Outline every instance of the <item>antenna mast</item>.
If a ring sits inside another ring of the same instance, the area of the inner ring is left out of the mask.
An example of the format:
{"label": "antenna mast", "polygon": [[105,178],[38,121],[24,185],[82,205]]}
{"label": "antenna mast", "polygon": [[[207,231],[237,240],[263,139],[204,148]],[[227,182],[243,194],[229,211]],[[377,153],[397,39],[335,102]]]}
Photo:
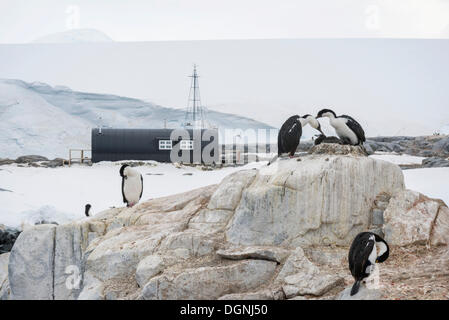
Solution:
{"label": "antenna mast", "polygon": [[185,126],[191,126],[195,128],[204,128],[203,108],[201,104],[198,75],[197,72],[196,64],[194,64],[193,74],[188,77],[192,78],[188,101],[188,105],[185,120]]}

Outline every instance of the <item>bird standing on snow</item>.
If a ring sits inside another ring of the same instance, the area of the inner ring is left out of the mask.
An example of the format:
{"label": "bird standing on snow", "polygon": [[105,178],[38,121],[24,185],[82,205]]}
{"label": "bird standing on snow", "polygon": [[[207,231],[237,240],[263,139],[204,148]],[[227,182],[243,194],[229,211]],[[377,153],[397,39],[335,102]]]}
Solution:
{"label": "bird standing on snow", "polygon": [[350,248],[348,258],[350,271],[356,282],[354,284],[351,290],[350,296],[355,295],[359,290],[360,285],[362,281],[371,275],[374,271],[377,263],[382,263],[389,257],[389,247],[386,241],[376,234],[369,232],[362,232],[355,237]]}
{"label": "bird standing on snow", "polygon": [[91,216],[90,212],[91,206],[90,204],[86,204],[85,207],[85,214],[87,217]]}
{"label": "bird standing on snow", "polygon": [[123,202],[127,203],[127,207],[131,207],[138,203],[142,196],[143,190],[143,178],[141,174],[127,165],[128,164],[124,164],[120,169],[120,175],[122,178],[122,190]]}
{"label": "bird standing on snow", "polygon": [[313,116],[309,115],[304,115],[302,118],[298,115],[294,115],[287,119],[281,127],[278,134],[278,155],[272,158],[268,164],[269,165],[273,162],[280,156],[285,153],[288,153],[290,157],[293,157],[299,144],[302,133],[302,127],[308,124],[322,133],[320,124]]}
{"label": "bird standing on snow", "polygon": [[330,124],[335,130],[337,134],[344,144],[357,145],[362,145],[365,141],[365,134],[363,129],[357,121],[351,117],[346,115],[336,116],[335,112],[329,109],[323,109],[318,113],[316,118],[327,117],[330,119]]}

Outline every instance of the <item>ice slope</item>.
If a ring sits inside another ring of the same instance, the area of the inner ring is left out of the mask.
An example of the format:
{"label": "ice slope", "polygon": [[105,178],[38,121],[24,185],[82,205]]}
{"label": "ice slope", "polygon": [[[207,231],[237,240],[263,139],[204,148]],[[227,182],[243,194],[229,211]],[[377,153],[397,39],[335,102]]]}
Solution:
{"label": "ice slope", "polygon": [[28,154],[34,154],[43,155],[49,157],[67,157],[69,147],[75,148],[86,147],[90,146],[90,126],[89,122],[81,118],[72,116],[59,108],[49,103],[39,95],[34,92],[16,84],[16,82],[0,81],[0,158],[15,158],[21,155]]}
{"label": "ice slope", "polygon": [[[81,147],[90,148],[90,129],[97,126],[120,128],[163,128],[165,124],[170,128],[176,128],[181,126],[185,119],[185,110],[162,107],[142,100],[112,95],[78,92],[62,86],[53,87],[39,82],[29,83],[19,80],[0,80],[0,120],[2,124],[0,130],[0,158],[13,158],[26,154],[37,154],[49,157],[67,157],[68,149]],[[272,127],[245,117],[212,111],[208,111],[207,116],[208,121],[221,129],[229,128],[254,129],[268,129]]]}

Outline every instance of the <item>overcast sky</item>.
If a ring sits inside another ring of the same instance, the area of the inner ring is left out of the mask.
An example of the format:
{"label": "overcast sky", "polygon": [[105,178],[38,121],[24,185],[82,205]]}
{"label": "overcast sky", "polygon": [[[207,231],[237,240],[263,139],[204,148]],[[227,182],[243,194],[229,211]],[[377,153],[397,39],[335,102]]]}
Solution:
{"label": "overcast sky", "polygon": [[189,40],[234,39],[298,38],[371,37],[420,38],[449,38],[449,0],[443,0],[259,0],[92,0],[0,0],[0,43],[26,43],[48,34],[59,32],[74,28],[88,28],[100,30],[116,41]]}
{"label": "overcast sky", "polygon": [[[333,107],[338,114],[350,114],[363,122],[368,135],[430,134],[449,121],[449,0],[318,0],[310,1],[284,0],[228,0],[224,1],[202,0],[124,0],[0,0],[0,77],[43,82],[53,85],[63,85],[79,91],[107,93],[143,99],[168,107],[185,108],[190,84],[188,76],[196,62],[199,66],[202,103],[211,109],[243,115],[277,126],[292,114],[316,113],[321,107]],[[119,42],[88,44],[24,44],[49,34],[76,28],[87,28],[99,30]],[[215,41],[226,39],[262,39],[284,38],[280,40],[237,40]],[[287,40],[285,38],[329,38]],[[361,39],[335,39],[331,38],[365,38]]]}

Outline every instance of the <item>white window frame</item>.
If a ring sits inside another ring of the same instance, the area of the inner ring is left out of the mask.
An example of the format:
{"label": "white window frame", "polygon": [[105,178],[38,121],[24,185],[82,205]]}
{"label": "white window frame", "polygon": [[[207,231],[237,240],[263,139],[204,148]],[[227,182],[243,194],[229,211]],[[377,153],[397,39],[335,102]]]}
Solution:
{"label": "white window frame", "polygon": [[172,150],[172,140],[159,140],[159,150]]}
{"label": "white window frame", "polygon": [[181,140],[180,149],[183,150],[193,150],[194,148],[194,141],[192,140]]}

